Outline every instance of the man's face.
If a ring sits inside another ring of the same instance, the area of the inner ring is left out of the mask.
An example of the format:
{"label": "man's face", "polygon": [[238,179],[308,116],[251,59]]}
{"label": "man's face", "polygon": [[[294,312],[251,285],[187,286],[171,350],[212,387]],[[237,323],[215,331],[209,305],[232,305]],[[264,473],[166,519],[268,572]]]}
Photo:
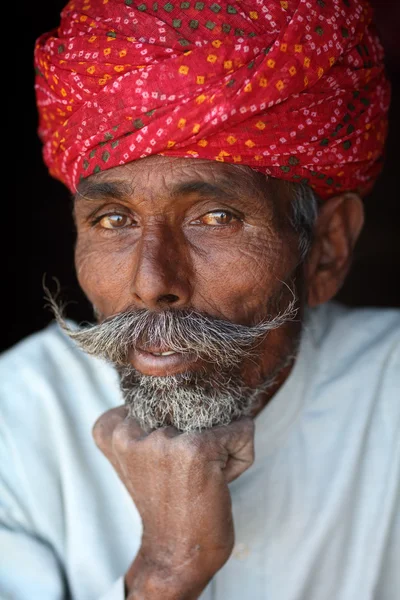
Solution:
{"label": "man's face", "polygon": [[[301,268],[299,264],[298,238],[289,221],[291,199],[288,186],[277,180],[266,181],[265,177],[249,169],[210,161],[154,156],[92,176],[81,185],[75,201],[75,213],[78,235],[76,250],[76,267],[80,284],[102,320],[125,311],[143,309],[155,313],[192,309],[200,313],[239,325],[252,326],[285,310],[301,286]],[[244,385],[255,388],[276,374],[294,351],[298,338],[299,320],[288,322],[269,333],[257,347],[251,357],[243,357],[239,370]],[[185,354],[157,356],[161,352],[169,352],[168,348],[149,344],[144,351],[137,346],[130,349],[129,362],[135,373],[155,380],[197,372],[198,380],[215,367],[194,356],[192,363]]]}

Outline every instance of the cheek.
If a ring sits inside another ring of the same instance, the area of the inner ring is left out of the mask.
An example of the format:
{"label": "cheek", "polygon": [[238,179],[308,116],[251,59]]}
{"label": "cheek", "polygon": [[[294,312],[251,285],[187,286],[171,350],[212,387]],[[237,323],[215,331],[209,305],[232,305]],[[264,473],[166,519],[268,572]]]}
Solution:
{"label": "cheek", "polygon": [[243,364],[242,375],[247,385],[254,388],[258,386],[264,381],[272,375],[280,377],[279,373],[281,368],[285,367],[289,357],[294,357],[298,350],[298,345],[301,333],[301,324],[300,320],[296,322],[289,322],[275,330],[272,330],[258,349],[257,355],[250,359],[245,360]]}
{"label": "cheek", "polygon": [[130,302],[129,291],[129,282],[132,276],[133,268],[131,247],[120,248],[116,249],[106,240],[93,242],[79,235],[75,252],[75,262],[78,282],[91,303],[102,313],[107,316],[119,312],[128,306]]}
{"label": "cheek", "polygon": [[259,316],[260,311],[265,310],[269,299],[281,285],[281,280],[285,280],[291,265],[282,239],[271,230],[254,229],[228,239],[208,239],[206,244],[203,239],[201,244],[193,244],[193,261],[198,293],[207,298],[211,307],[216,306],[225,317],[238,323],[247,324]]}
{"label": "cheek", "polygon": [[[194,308],[240,323],[248,324],[264,315],[269,300],[287,278],[290,263],[287,246],[277,233],[272,230],[254,227],[232,235],[213,233],[188,235],[180,250],[184,255],[181,260],[174,255],[174,259],[180,263],[179,276],[185,278],[193,291],[191,302]],[[82,233],[78,237],[75,255],[76,270],[79,283],[91,303],[104,315],[116,314],[132,304],[132,285],[137,259],[136,244],[129,237],[116,243],[106,239],[94,238]],[[187,272],[182,271],[183,265],[188,265]]]}

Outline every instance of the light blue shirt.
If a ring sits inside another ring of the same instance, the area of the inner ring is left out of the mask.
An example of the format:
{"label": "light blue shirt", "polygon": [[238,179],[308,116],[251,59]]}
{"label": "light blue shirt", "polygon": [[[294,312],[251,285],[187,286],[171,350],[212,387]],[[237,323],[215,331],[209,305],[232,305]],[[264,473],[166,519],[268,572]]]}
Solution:
{"label": "light blue shirt", "polygon": [[[204,600],[395,600],[400,597],[400,312],[393,310],[349,310],[331,303],[313,311],[304,332],[299,355],[290,377],[256,419],[256,463],[230,486],[237,543],[228,562],[216,575],[200,597]],[[91,428],[101,413],[122,403],[116,374],[112,367],[79,351],[54,324],[4,353],[0,362],[0,600],[120,600],[124,599],[123,578],[140,545],[141,520],[132,500],[110,464],[93,443]]]}

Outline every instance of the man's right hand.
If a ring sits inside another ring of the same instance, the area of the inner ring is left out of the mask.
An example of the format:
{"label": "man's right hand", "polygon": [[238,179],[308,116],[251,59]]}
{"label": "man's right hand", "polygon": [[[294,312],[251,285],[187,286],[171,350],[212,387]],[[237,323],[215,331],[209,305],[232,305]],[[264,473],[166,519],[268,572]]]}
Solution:
{"label": "man's right hand", "polygon": [[125,577],[128,599],[184,600],[197,598],[210,580],[229,558],[234,544],[234,533],[230,493],[227,484],[242,474],[254,461],[254,425],[251,418],[243,418],[227,426],[217,427],[198,433],[182,433],[172,427],[165,427],[146,434],[133,419],[127,417],[127,407],[118,407],[103,414],[92,429],[96,443],[114,467],[130,494],[142,518],[143,530],[141,549]]}

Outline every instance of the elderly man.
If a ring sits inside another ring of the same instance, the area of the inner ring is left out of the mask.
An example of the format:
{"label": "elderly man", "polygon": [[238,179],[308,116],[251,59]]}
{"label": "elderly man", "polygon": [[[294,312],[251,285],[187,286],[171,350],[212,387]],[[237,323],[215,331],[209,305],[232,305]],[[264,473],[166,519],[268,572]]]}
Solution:
{"label": "elderly man", "polygon": [[1,358],[1,543],[0,592],[1,598],[44,600],[201,599],[206,600],[394,600],[399,592],[400,380],[400,318],[397,310],[349,310],[330,301],[343,283],[363,221],[362,197],[370,190],[380,170],[389,94],[369,7],[359,0],[188,2],[136,2],[132,0],[73,0],[64,11],[59,29],[42,37],[36,45],[37,97],[45,160],[51,172],[72,190],[77,231],[76,266],[79,282],[94,308],[96,323],[80,327],[65,319],[56,299],[49,297],[58,322],[9,351]]}

